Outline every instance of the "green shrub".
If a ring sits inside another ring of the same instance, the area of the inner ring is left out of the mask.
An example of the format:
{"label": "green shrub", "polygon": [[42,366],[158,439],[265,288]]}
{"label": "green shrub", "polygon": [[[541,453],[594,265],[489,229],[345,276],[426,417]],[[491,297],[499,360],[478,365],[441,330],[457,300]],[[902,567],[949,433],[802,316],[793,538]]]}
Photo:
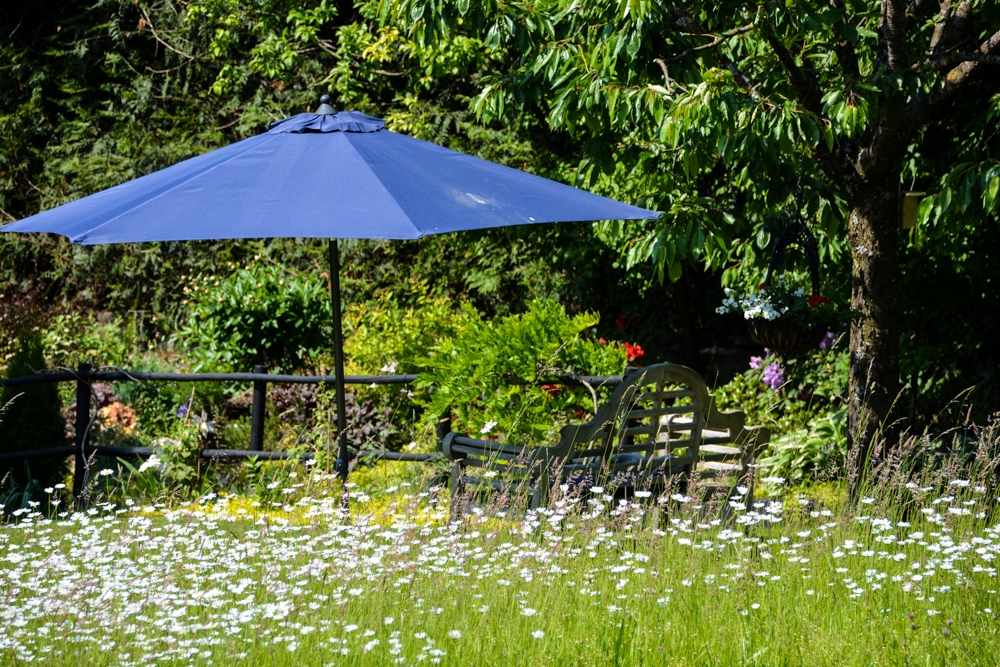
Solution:
{"label": "green shrub", "polygon": [[136,350],[136,341],[127,331],[123,319],[116,315],[103,320],[92,314],[85,314],[78,311],[71,311],[53,316],[43,330],[42,337],[45,354],[53,366],[75,368],[85,361],[95,367],[114,366],[126,367],[131,361]]}
{"label": "green shrub", "polygon": [[414,307],[402,307],[393,292],[385,290],[378,292],[373,300],[348,305],[344,314],[345,338],[345,352],[349,372],[364,374],[395,373],[403,374],[419,372],[427,351],[445,339],[454,337],[469,319],[468,311],[456,308],[453,301],[443,296],[431,296],[425,280],[411,280],[404,288],[404,296],[408,302],[416,302]]}
{"label": "green shrub", "polygon": [[475,434],[489,433],[510,442],[547,442],[553,440],[559,427],[572,418],[582,418],[595,409],[595,398],[586,387],[566,387],[545,382],[559,375],[601,375],[622,373],[626,359],[625,348],[619,344],[596,341],[585,335],[600,319],[594,314],[569,315],[556,301],[532,301],[525,313],[485,322],[474,309],[466,305],[464,321],[456,336],[440,341],[420,363],[428,370],[420,374],[416,386],[427,391],[425,420],[450,411],[453,417],[453,428]]}
{"label": "green shrub", "polygon": [[[218,411],[217,406],[227,397],[224,383],[212,382],[187,383],[132,381],[117,381],[110,385],[114,398],[134,410],[140,430],[145,438],[156,437],[170,432],[178,418],[178,411],[182,406],[199,411],[205,409],[213,413]],[[177,366],[154,357],[143,357],[135,360],[127,369],[136,372],[178,372]]]}
{"label": "green shrub", "polygon": [[[0,392],[0,408],[4,409],[0,416],[0,452],[17,452],[63,446],[68,444],[58,391],[55,383],[41,383],[3,388]],[[27,465],[23,462],[0,462],[0,480],[10,475],[9,483],[21,487],[27,487],[33,479],[43,485],[54,483],[65,473],[65,457],[34,459]],[[46,368],[42,343],[36,331],[22,334],[8,365],[6,378],[33,375]]]}
{"label": "green shrub", "polygon": [[176,420],[169,437],[159,438],[153,442],[158,458],[162,463],[162,473],[165,479],[192,488],[198,479],[200,456],[204,420],[191,419],[189,413],[185,418]]}
{"label": "green shrub", "polygon": [[772,443],[772,454],[759,461],[761,475],[765,477],[780,477],[794,484],[838,476],[845,468],[847,457],[847,441],[846,410],[840,410],[813,420],[806,429],[799,430],[777,438]]}
{"label": "green shrub", "polygon": [[746,413],[748,423],[769,426],[776,435],[787,434],[807,428],[812,421],[846,406],[847,375],[849,362],[848,352],[835,346],[799,358],[781,359],[773,355],[749,358],[749,368],[725,385],[713,391],[718,408],[725,410],[737,409]]}
{"label": "green shrub", "polygon": [[0,291],[0,352],[0,371],[6,368],[7,364],[14,357],[24,331],[37,331],[49,316],[49,309],[44,299],[43,291],[38,283],[33,281],[25,281],[16,288],[10,286],[4,291]]}
{"label": "green shrub", "polygon": [[189,311],[188,323],[175,335],[175,342],[189,349],[198,362],[198,369],[249,371],[256,364],[265,364],[274,369],[303,367],[308,359],[331,342],[331,303],[326,283],[316,274],[295,275],[258,264],[251,264],[222,279],[210,274],[186,277],[181,283]]}
{"label": "green shrub", "polygon": [[[347,305],[344,316],[346,368],[348,374],[411,374],[423,370],[423,361],[430,349],[455,336],[468,319],[468,311],[456,308],[453,301],[443,296],[432,296],[425,280],[412,279],[403,283],[397,291],[379,290],[372,299]],[[395,385],[361,386],[349,386],[348,413],[348,439],[353,445],[383,447],[394,451],[415,441],[431,444],[427,423],[421,422],[426,399],[416,387]],[[333,400],[332,388],[328,388],[319,403],[330,406]],[[332,359],[328,358],[322,361],[325,368],[332,367]],[[403,306],[401,301],[411,305]]]}

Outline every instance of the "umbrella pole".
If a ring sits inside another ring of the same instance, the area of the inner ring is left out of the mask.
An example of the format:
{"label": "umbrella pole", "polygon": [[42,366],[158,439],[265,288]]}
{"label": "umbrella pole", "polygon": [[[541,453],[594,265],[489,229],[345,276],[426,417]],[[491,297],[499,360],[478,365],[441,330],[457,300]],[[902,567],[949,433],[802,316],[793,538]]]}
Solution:
{"label": "umbrella pole", "polygon": [[333,322],[333,330],[335,363],[337,418],[338,442],[338,454],[335,463],[335,470],[346,484],[348,474],[348,456],[346,426],[346,405],[345,396],[341,296],[339,273],[340,269],[338,240],[330,239],[328,244]]}

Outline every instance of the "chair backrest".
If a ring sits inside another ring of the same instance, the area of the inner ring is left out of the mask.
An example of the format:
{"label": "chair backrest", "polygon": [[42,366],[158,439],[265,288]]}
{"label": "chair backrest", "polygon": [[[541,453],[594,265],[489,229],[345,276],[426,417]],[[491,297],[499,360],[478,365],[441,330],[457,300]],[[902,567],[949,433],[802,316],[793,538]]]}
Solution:
{"label": "chair backrest", "polygon": [[[698,373],[687,367],[670,364],[657,364],[643,368],[628,376],[591,420],[583,424],[562,427],[560,443],[552,454],[568,462],[582,458],[599,457],[607,459],[616,454],[636,454],[648,457],[660,452],[666,455],[674,454],[683,449],[683,461],[696,460],[701,440],[701,435],[711,404],[706,385]],[[682,429],[670,427],[674,419],[684,424]]]}

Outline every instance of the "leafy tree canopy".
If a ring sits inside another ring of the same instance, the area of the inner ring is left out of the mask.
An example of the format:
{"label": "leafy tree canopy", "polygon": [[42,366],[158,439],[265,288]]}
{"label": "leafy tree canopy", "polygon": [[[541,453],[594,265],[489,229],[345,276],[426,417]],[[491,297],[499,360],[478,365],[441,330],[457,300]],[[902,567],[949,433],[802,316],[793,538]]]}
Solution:
{"label": "leafy tree canopy", "polygon": [[[430,2],[426,0],[381,0],[378,17],[387,25],[406,25],[418,43],[430,45],[459,34],[480,36],[494,53],[510,54],[508,67],[485,75],[474,107],[484,122],[504,117],[512,105],[541,112],[552,129],[567,131],[585,140],[586,154],[580,168],[590,185],[611,194],[639,200],[667,214],[641,234],[613,222],[604,226],[605,237],[626,247],[632,265],[651,258],[663,273],[677,279],[685,260],[706,262],[710,267],[761,270],[760,254],[783,223],[777,213],[789,206],[796,184],[802,183],[807,214],[825,241],[824,250],[836,259],[845,252],[845,223],[852,193],[843,180],[845,171],[864,168],[881,147],[873,140],[881,118],[905,99],[908,124],[897,139],[905,183],[929,191],[913,241],[919,243],[961,230],[997,209],[1000,177],[995,130],[1000,100],[995,94],[998,80],[996,44],[980,52],[1000,26],[1000,6],[986,1],[962,3],[961,9],[930,11],[930,1],[904,6],[903,50],[912,54],[904,67],[890,67],[888,9],[899,2],[834,1],[824,6],[803,2],[613,2],[553,0],[546,2]],[[950,93],[945,76],[961,63],[978,76],[965,100]]]}
{"label": "leafy tree canopy", "polygon": [[[800,185],[805,216],[819,238],[828,294],[852,302],[862,316],[851,348],[890,362],[854,377],[852,392],[876,383],[890,396],[900,375],[926,383],[961,380],[960,368],[984,370],[983,355],[1000,348],[1000,330],[988,315],[1000,292],[989,271],[1000,187],[996,50],[1000,8],[993,2],[761,2],[507,2],[403,0],[153,0],[56,0],[0,15],[0,217],[15,220],[261,131],[269,121],[309,108],[321,92],[332,92],[337,105],[385,117],[392,129],[663,211],[666,217],[654,223],[558,226],[427,239],[415,244],[347,244],[345,287],[353,299],[399,284],[402,266],[440,292],[470,298],[486,313],[518,312],[530,298],[557,294],[580,311],[599,309],[608,321],[634,322],[623,334],[665,341],[650,355],[697,365],[700,347],[733,335],[714,315],[720,285],[759,283],[772,241]],[[322,248],[311,242],[168,244],[74,248],[58,237],[0,235],[0,282],[6,287],[39,276],[50,299],[73,298],[91,307],[175,313],[159,320],[166,330],[178,320],[181,274],[210,273],[229,262],[244,266],[253,257],[314,273],[322,269]],[[895,220],[899,188],[926,192],[917,229],[899,234]],[[962,313],[946,322],[935,316],[945,307]]]}
{"label": "leafy tree canopy", "polygon": [[834,259],[843,254],[851,263],[851,304],[858,316],[852,324],[849,421],[861,457],[891,429],[899,382],[899,355],[901,332],[899,206],[904,181],[933,192],[920,206],[924,225],[912,235],[917,244],[968,231],[996,212],[1000,179],[995,129],[1000,103],[1000,6],[988,0],[933,5],[926,0],[833,0],[823,5],[806,2],[679,2],[560,0],[536,2],[381,0],[378,13],[383,24],[404,25],[421,45],[463,34],[482,38],[493,51],[509,54],[509,67],[485,77],[475,107],[484,120],[503,116],[508,106],[539,107],[551,126],[580,136],[588,152],[580,172],[602,191],[638,199],[668,214],[640,234],[613,223],[604,227],[606,238],[626,250],[631,264],[651,258],[660,273],[678,279],[684,260],[701,261],[745,281],[760,261],[753,261],[782,221],[775,213],[790,206],[790,193],[801,184],[806,216],[824,236],[823,248]]}

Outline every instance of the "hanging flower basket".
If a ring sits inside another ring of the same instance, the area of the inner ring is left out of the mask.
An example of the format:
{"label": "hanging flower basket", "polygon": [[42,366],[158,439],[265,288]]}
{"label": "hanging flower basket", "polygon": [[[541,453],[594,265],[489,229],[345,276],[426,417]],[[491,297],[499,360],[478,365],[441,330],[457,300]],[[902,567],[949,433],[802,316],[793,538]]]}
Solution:
{"label": "hanging flower basket", "polygon": [[[775,243],[765,280],[756,292],[742,294],[728,289],[722,306],[716,310],[721,313],[741,312],[747,321],[751,338],[760,345],[786,357],[800,355],[819,346],[828,332],[839,329],[845,319],[839,308],[828,298],[819,294],[818,256],[815,238],[798,216],[782,232]],[[789,283],[783,274],[772,280],[774,269],[788,246],[793,243],[803,248],[809,267],[812,290],[811,295]]]}
{"label": "hanging flower basket", "polygon": [[774,351],[783,356],[796,356],[818,347],[826,335],[826,327],[806,328],[795,323],[779,320],[753,319],[748,321],[748,327],[751,338],[759,345]]}

